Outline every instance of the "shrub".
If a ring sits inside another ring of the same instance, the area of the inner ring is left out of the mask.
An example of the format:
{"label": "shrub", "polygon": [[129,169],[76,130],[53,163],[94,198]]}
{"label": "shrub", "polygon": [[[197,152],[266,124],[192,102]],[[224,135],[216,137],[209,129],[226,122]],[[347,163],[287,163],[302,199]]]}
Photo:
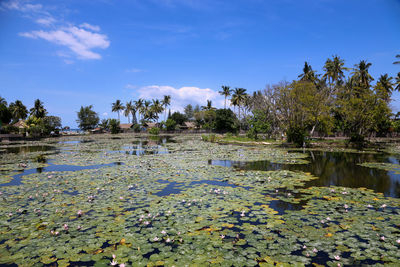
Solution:
{"label": "shrub", "polygon": [[215,118],[215,122],[214,127],[215,125],[215,130],[219,132],[236,132],[238,129],[238,121],[235,115],[232,110],[228,109],[219,109],[214,113],[216,114]]}
{"label": "shrub", "polygon": [[141,130],[141,125],[140,124],[136,124],[133,126],[133,130],[135,133],[139,133]]}
{"label": "shrub", "polygon": [[116,119],[110,119],[109,121],[109,125],[111,132],[111,134],[116,134],[120,132],[120,122]]}
{"label": "shrub", "polygon": [[296,126],[291,126],[287,131],[287,141],[290,142],[294,143],[296,146],[301,147],[307,145],[307,139],[306,141],[307,134],[306,130],[304,128]]}
{"label": "shrub", "polygon": [[166,128],[168,131],[172,131],[176,129],[175,128],[177,124],[175,120],[171,119],[167,119],[166,124],[165,122]]}
{"label": "shrub", "polygon": [[154,135],[158,135],[160,131],[160,129],[156,127],[152,128],[151,127],[148,131],[148,133]]}

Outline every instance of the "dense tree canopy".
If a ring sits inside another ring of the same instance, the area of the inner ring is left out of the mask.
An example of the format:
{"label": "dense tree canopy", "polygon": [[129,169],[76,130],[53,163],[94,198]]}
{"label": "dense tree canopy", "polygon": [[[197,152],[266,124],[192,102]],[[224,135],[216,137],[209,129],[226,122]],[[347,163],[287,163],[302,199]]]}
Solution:
{"label": "dense tree canopy", "polygon": [[97,125],[99,122],[99,118],[98,114],[94,111],[92,110],[93,106],[91,105],[89,106],[81,106],[80,110],[77,114],[78,118],[76,121],[78,123],[78,127],[82,130],[86,131],[87,130],[94,129]]}

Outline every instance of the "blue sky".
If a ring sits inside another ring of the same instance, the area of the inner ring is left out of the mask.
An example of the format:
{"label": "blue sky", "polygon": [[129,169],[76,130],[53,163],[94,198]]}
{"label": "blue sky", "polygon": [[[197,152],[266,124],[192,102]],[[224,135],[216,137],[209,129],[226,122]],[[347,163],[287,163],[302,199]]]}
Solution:
{"label": "blue sky", "polygon": [[[10,102],[19,99],[30,108],[36,98],[41,98],[50,114],[60,116],[64,125],[75,127],[76,113],[82,105],[92,105],[101,118],[117,117],[117,113],[111,113],[111,103],[118,99],[125,101],[146,98],[160,98],[167,93],[172,96],[172,110],[179,110],[188,103],[204,105],[209,98],[217,107],[223,107],[223,98],[217,93],[222,85],[246,88],[250,93],[282,80],[292,81],[301,73],[304,61],[308,61],[317,72],[321,73],[323,64],[327,58],[337,54],[345,60],[347,68],[364,59],[372,63],[370,72],[376,79],[385,72],[394,77],[400,70],[400,65],[392,65],[396,54],[400,54],[400,0],[394,0],[183,0],[48,0],[44,1],[4,0],[0,2],[0,95]],[[393,111],[400,111],[400,94],[396,92],[393,96]]]}

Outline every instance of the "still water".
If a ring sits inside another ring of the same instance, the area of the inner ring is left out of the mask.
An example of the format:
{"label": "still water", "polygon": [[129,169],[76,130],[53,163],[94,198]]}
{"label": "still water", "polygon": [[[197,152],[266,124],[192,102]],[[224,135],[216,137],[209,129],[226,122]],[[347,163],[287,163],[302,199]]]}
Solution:
{"label": "still water", "polygon": [[309,164],[278,164],[267,161],[261,161],[247,162],[224,160],[210,160],[209,164],[235,168],[243,170],[259,170],[263,171],[284,170],[308,172],[319,178],[306,183],[305,187],[318,186],[340,186],[354,188],[364,187],[382,193],[387,196],[400,198],[400,175],[395,172],[360,166],[359,164],[367,162],[378,162],[399,164],[399,159],[391,155],[382,153],[359,153],[337,152],[308,151],[309,156],[308,158]]}

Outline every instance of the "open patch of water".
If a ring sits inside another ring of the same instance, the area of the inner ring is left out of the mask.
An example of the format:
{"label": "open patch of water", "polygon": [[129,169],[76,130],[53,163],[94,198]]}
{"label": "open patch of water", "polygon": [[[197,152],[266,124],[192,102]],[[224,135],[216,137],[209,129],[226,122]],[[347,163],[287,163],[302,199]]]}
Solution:
{"label": "open patch of water", "polygon": [[272,163],[268,161],[260,161],[248,162],[224,160],[211,160],[207,163],[211,165],[215,165],[234,168],[242,170],[252,170],[269,171],[284,170],[308,172],[319,178],[306,183],[304,187],[318,186],[322,187],[329,186],[340,186],[354,188],[359,188],[364,187],[382,193],[386,196],[400,198],[400,174],[390,171],[365,167],[358,165],[367,162],[378,162],[399,164],[399,159],[387,154],[363,153],[333,152],[315,151],[308,151],[310,164],[282,164]]}
{"label": "open patch of water", "polygon": [[13,153],[17,154],[24,153],[39,152],[43,152],[47,151],[56,150],[56,148],[52,146],[44,145],[36,145],[32,146],[21,146],[5,147],[0,149],[0,154],[3,153]]}

